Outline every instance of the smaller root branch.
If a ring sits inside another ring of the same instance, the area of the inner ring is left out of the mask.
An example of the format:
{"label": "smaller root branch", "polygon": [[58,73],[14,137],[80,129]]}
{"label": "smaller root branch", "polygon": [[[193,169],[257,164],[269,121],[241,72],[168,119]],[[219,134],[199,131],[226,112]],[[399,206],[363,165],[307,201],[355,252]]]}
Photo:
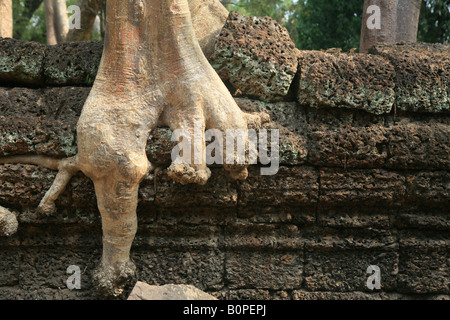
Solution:
{"label": "smaller root branch", "polygon": [[0,158],[0,164],[27,164],[36,165],[53,170],[58,170],[58,173],[50,189],[49,189],[40,203],[38,209],[42,214],[49,215],[56,212],[55,202],[59,196],[65,189],[68,183],[74,174],[79,171],[77,163],[77,156],[66,159],[56,159],[48,157],[36,155],[30,156],[25,155],[23,156],[16,156]]}
{"label": "smaller root branch", "polygon": [[44,156],[36,155],[24,155],[22,156],[18,156],[6,157],[0,158],[0,164],[25,164],[36,165],[53,170],[59,170],[59,166],[62,160],[63,159],[56,159]]}

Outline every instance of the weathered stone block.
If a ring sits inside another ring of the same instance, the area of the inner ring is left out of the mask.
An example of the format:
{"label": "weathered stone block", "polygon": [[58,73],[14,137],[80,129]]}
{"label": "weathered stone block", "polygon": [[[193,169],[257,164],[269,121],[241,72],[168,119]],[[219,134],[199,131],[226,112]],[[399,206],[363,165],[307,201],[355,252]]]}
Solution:
{"label": "weathered stone block", "polygon": [[5,86],[22,85],[42,86],[46,85],[63,86],[73,85],[84,86],[91,86],[95,80],[103,51],[103,43],[99,42],[73,42],[60,44],[51,46],[47,46],[34,42],[29,42],[13,39],[4,39],[0,38],[0,84]]}
{"label": "weathered stone block", "polygon": [[[21,270],[17,267],[21,264],[20,259],[21,261],[21,256],[17,254],[17,248],[7,248],[1,247],[0,252],[0,287],[7,286],[12,286],[19,283],[19,270]],[[0,298],[1,300],[1,293]]]}
{"label": "weathered stone block", "polygon": [[387,147],[387,139],[386,134],[388,129],[385,123],[384,117],[374,115],[360,110],[350,109],[326,108],[319,108],[305,107],[307,116],[307,133],[308,155],[307,163],[317,166],[330,167],[353,168],[382,168],[388,156]]}
{"label": "weathered stone block", "polygon": [[311,130],[308,136],[309,143],[308,162],[313,165],[346,168],[382,168],[388,156],[387,150],[385,146],[387,142],[386,133],[387,129],[382,126],[375,124],[362,127],[354,126],[347,124],[342,124],[333,129],[325,130],[320,130],[320,128],[311,127]]}
{"label": "weathered stone block", "polygon": [[163,207],[180,208],[207,207],[220,207],[221,209],[229,207],[235,207],[237,203],[237,189],[231,184],[231,180],[228,180],[224,169],[220,168],[213,168],[211,177],[205,186],[192,185],[182,185],[172,180],[167,174],[166,168],[156,176],[156,198],[155,203],[159,206]]}
{"label": "weathered stone block", "polygon": [[77,212],[77,216],[81,219],[86,222],[93,221],[92,216],[99,217],[99,212],[97,206],[97,198],[96,200],[94,185],[92,181],[82,173],[77,173],[70,181],[66,189],[71,192],[71,199],[73,203],[73,208],[75,208]]}
{"label": "weathered stone block", "polygon": [[448,253],[449,253],[450,243],[447,233],[438,233],[435,231],[427,232],[417,232],[405,231],[400,233],[398,289],[400,292],[417,293],[437,293],[450,294],[450,286],[449,282],[450,276],[450,269]]}
{"label": "weathered stone block", "polygon": [[305,250],[311,252],[329,252],[345,250],[349,251],[356,250],[368,250],[384,248],[385,249],[396,249],[397,241],[395,234],[392,230],[386,230],[375,228],[354,229],[352,228],[325,228],[321,226],[320,228],[301,229],[303,238],[304,236]]}
{"label": "weathered stone block", "polygon": [[[5,206],[11,208],[19,208],[22,210],[29,208],[37,207],[40,201],[50,187],[56,175],[56,172],[46,169],[42,169],[35,166],[9,165],[0,165],[0,196]],[[62,201],[69,198],[68,194],[65,192],[61,197]]]}
{"label": "weathered stone block", "polygon": [[387,151],[389,156],[386,162],[386,167],[397,169],[450,169],[450,125],[433,120],[427,121],[413,121],[413,119],[404,119],[389,127],[386,137],[387,139]]}
{"label": "weathered stone block", "polygon": [[410,229],[429,230],[450,231],[450,221],[448,213],[448,206],[443,206],[435,208],[432,205],[424,203],[424,204],[419,203],[402,207],[400,212],[396,218],[395,222],[395,226],[400,229]]}
{"label": "weathered stone block", "polygon": [[161,224],[170,225],[184,224],[191,225],[203,224],[212,225],[225,225],[236,218],[236,207],[222,208],[216,206],[212,207],[196,207],[194,206],[181,208],[158,206],[157,208],[159,215],[159,221]]}
{"label": "weathered stone block", "polygon": [[316,221],[316,206],[294,207],[282,206],[278,207],[274,206],[270,207],[263,207],[251,209],[249,208],[242,208],[238,207],[238,218],[246,219],[247,221],[258,224],[261,223],[275,224],[282,223],[290,223],[302,226],[312,226]]}
{"label": "weathered stone block", "polygon": [[172,131],[168,128],[155,128],[151,132],[147,142],[146,151],[149,161],[153,164],[159,166],[169,166],[171,162],[171,153],[173,149],[178,143],[171,141],[172,135]]}
{"label": "weathered stone block", "polygon": [[103,43],[99,42],[70,42],[47,47],[45,58],[43,64],[43,74],[47,85],[54,86],[82,85],[91,86],[95,80],[102,55],[103,49]]}
{"label": "weathered stone block", "polygon": [[301,233],[296,225],[287,223],[279,224],[255,223],[251,223],[244,220],[239,220],[224,227],[224,238],[220,243],[220,247],[231,251],[240,250],[244,251],[265,250],[294,250],[300,254],[303,250],[305,240],[301,237]]}
{"label": "weathered stone block", "polygon": [[201,290],[218,289],[223,286],[224,253],[214,249],[208,250],[203,250],[181,251],[167,249],[149,250],[146,248],[137,248],[131,251],[131,256],[139,271],[139,279],[151,285],[161,285],[173,283],[193,285]]}
{"label": "weathered stone block", "polygon": [[53,246],[64,248],[79,249],[84,250],[84,247],[94,247],[101,248],[102,244],[101,227],[100,219],[97,219],[96,224],[91,223],[90,225],[81,223],[68,222],[67,214],[62,217],[54,217],[47,219],[40,219],[36,218],[33,223],[27,222],[20,224],[20,228],[17,236],[22,239],[21,245],[25,247],[38,247],[47,248]]}
{"label": "weathered stone block", "polygon": [[55,251],[55,249],[50,247],[37,247],[23,248],[20,253],[21,261],[19,265],[20,275],[20,285],[22,289],[29,292],[38,291],[43,296],[39,299],[45,299],[44,292],[49,289],[67,289],[67,280],[69,276],[67,272],[67,268],[72,265],[79,266],[81,271],[86,271],[81,276],[81,288],[85,290],[92,287],[91,274],[100,261],[99,257],[101,250],[97,250],[89,247],[74,249],[70,247],[60,247],[61,250]]}
{"label": "weathered stone block", "polygon": [[69,87],[64,88],[51,88],[39,89],[17,88],[10,89],[0,88],[0,108],[3,112],[0,116],[0,156],[9,156],[19,154],[39,154],[56,157],[67,157],[75,155],[77,151],[76,140],[76,125],[83,105],[91,88]]}
{"label": "weathered stone block", "polygon": [[395,45],[381,45],[371,48],[369,52],[387,58],[395,68],[396,75],[395,80],[396,105],[399,110],[418,112],[450,112],[450,45],[438,44],[417,43],[413,44],[403,43]]}
{"label": "weathered stone block", "polygon": [[169,225],[157,223],[153,224],[138,224],[138,231],[133,244],[136,248],[141,247],[151,251],[152,250],[165,248],[173,250],[187,251],[196,250],[207,250],[216,249],[219,245],[219,238],[223,232],[220,227],[208,225],[189,225],[180,223],[180,224]]}
{"label": "weathered stone block", "polygon": [[391,112],[395,99],[394,89],[394,79],[395,75],[394,68],[384,59],[380,57],[362,54],[334,54],[317,51],[301,51],[299,62],[299,69],[297,101],[301,104],[316,107],[341,107],[364,110],[377,115]]}
{"label": "weathered stone block", "polygon": [[293,299],[296,300],[389,300],[389,295],[382,293],[368,293],[356,291],[354,292],[310,292],[302,290],[293,290]]}
{"label": "weathered stone block", "polygon": [[255,289],[239,289],[235,290],[225,290],[213,293],[219,300],[241,300],[239,301],[246,300],[272,300],[273,296],[270,294],[269,290]]}
{"label": "weathered stone block", "polygon": [[264,101],[272,101],[279,100],[286,96],[297,72],[298,60],[297,62],[298,51],[290,38],[288,31],[274,20],[268,17],[247,17],[236,12],[232,11],[215,44],[215,50],[209,61],[223,80],[228,80],[235,88],[240,90],[243,94],[256,97]]}
{"label": "weathered stone block", "polygon": [[450,173],[447,171],[433,171],[431,172],[420,172],[408,174],[406,176],[406,196],[408,203],[413,203],[428,206],[437,206],[448,209],[450,204]]}
{"label": "weathered stone block", "polygon": [[43,86],[43,81],[42,72],[46,46],[43,45],[36,42],[26,42],[14,39],[6,38],[0,38],[0,84],[5,86],[22,85],[28,85]]}
{"label": "weathered stone block", "polygon": [[227,252],[225,266],[227,283],[230,289],[249,288],[277,290],[282,289],[293,289],[301,286],[303,279],[303,262],[301,253],[291,252],[270,252],[264,251],[262,252],[256,251],[254,252]]}
{"label": "weathered stone block", "polygon": [[400,205],[405,196],[406,187],[405,186],[405,178],[398,173],[375,169],[371,170],[349,170],[328,168],[320,170],[320,182],[321,190],[320,203],[325,207],[346,204],[367,206],[368,205],[380,205],[381,203],[392,206]]}
{"label": "weathered stone block", "polygon": [[71,290],[66,287],[51,288],[43,287],[40,288],[36,287],[6,287],[0,289],[0,298],[5,297],[5,300],[18,300],[41,301],[47,301],[54,300],[58,301],[65,300],[100,300],[103,298],[97,295],[95,289],[85,290]]}
{"label": "weathered stone block", "polygon": [[262,209],[272,208],[273,212],[279,212],[283,209],[300,208],[306,208],[315,206],[318,200],[319,187],[317,170],[311,167],[280,167],[279,172],[273,176],[262,176],[260,173],[260,168],[254,167],[249,167],[249,177],[239,185],[239,201],[238,206],[240,215],[250,216]]}
{"label": "weathered stone block", "polygon": [[397,214],[397,209],[388,206],[382,209],[378,208],[368,207],[364,205],[354,206],[349,206],[346,204],[344,205],[327,207],[327,205],[319,205],[317,217],[317,223],[323,226],[337,228],[380,228],[387,229],[391,228],[391,219]]}
{"label": "weathered stone block", "polygon": [[398,271],[398,255],[395,243],[393,237],[388,235],[378,234],[375,239],[373,236],[363,236],[348,233],[337,236],[330,235],[322,237],[321,241],[315,241],[306,245],[305,257],[304,280],[305,278],[304,288],[310,291],[327,291],[348,292],[355,291],[372,292],[367,287],[367,279],[371,275],[367,273],[367,268],[372,265],[378,266],[381,271],[381,291],[393,291],[396,287],[396,275]]}

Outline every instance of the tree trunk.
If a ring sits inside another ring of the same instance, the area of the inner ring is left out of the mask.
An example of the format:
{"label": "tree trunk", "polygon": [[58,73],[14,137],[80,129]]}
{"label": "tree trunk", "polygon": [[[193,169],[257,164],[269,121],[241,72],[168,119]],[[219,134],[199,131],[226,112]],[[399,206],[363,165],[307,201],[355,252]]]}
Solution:
{"label": "tree trunk", "polygon": [[[30,21],[31,18],[39,7],[42,4],[43,0],[29,0],[25,2],[25,9],[22,13],[23,17],[26,21]],[[16,28],[14,31],[14,37],[18,39],[22,39],[22,33],[26,30],[22,30],[21,28]]]}
{"label": "tree trunk", "polygon": [[13,19],[12,0],[0,0],[0,37],[8,38],[12,38],[13,36]]}
{"label": "tree trunk", "polygon": [[[360,52],[367,53],[370,47],[379,43],[390,44],[395,43],[395,37],[397,26],[396,17],[398,0],[365,0],[364,3],[362,26],[360,45]],[[372,6],[377,6],[380,11],[367,11]],[[368,25],[373,22],[372,26]],[[378,27],[376,24],[379,22]],[[368,20],[373,19],[375,20]]]}
{"label": "tree trunk", "polygon": [[418,27],[421,8],[421,4],[422,0],[399,0],[398,4],[397,13],[397,23],[396,38],[396,42],[402,41],[409,42],[416,42],[417,40]]}
{"label": "tree trunk", "polygon": [[54,45],[65,41],[67,35],[69,30],[68,18],[67,13],[67,8],[65,0],[44,0],[45,9],[46,15],[47,37],[47,45]]}
{"label": "tree trunk", "polygon": [[80,7],[81,13],[81,28],[79,29],[74,28],[70,30],[67,36],[67,41],[90,41],[96,17],[100,13],[104,0],[79,0],[77,5]]}
{"label": "tree trunk", "polygon": [[57,43],[55,24],[54,19],[55,21],[54,10],[54,1],[52,0],[44,0],[46,19],[46,32],[47,44],[50,45],[56,45]]}
{"label": "tree trunk", "polygon": [[360,52],[365,53],[373,46],[379,44],[393,44],[400,41],[415,42],[417,38],[418,25],[421,5],[421,0],[365,0],[364,4],[363,19],[361,33]]}
{"label": "tree trunk", "polygon": [[[225,23],[229,13],[227,9],[221,4],[219,0],[191,0],[189,3],[192,21],[197,39],[206,57],[208,57],[213,53],[215,41]],[[81,29],[71,29],[67,37],[67,41],[90,41],[96,16],[102,12],[102,7],[104,4],[104,0],[79,0],[78,4],[81,10]]]}
{"label": "tree trunk", "polygon": [[55,9],[55,15],[56,35],[58,43],[64,42],[69,31],[69,28],[67,10],[66,1],[64,0],[55,0],[56,3],[54,7]]}
{"label": "tree trunk", "polygon": [[105,37],[106,25],[106,0],[102,0],[101,2],[101,6],[99,14],[100,22],[100,31],[102,39],[106,38]]}

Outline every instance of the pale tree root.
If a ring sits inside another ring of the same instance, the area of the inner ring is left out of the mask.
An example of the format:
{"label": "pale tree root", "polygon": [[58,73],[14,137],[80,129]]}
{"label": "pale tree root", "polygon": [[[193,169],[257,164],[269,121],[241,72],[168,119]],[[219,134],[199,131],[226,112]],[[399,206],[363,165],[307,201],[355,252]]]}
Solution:
{"label": "pale tree root", "polygon": [[55,202],[59,196],[65,189],[72,176],[79,171],[77,163],[77,156],[65,159],[56,159],[44,156],[25,156],[16,156],[0,158],[0,164],[27,164],[36,165],[53,170],[59,170],[51,187],[47,192],[41,201],[38,207],[39,212],[48,215],[54,214],[56,211],[56,207]]}
{"label": "pale tree root", "polygon": [[[202,141],[201,146],[193,145],[191,151],[191,163],[181,163],[175,159],[168,169],[168,176],[173,180],[181,184],[194,184],[205,185],[211,175],[211,171],[206,165],[205,159],[201,159],[199,163],[194,154],[200,154],[205,147],[204,127],[201,132],[202,136],[197,138],[193,132],[194,123],[185,120],[177,119],[172,115],[170,117],[166,116],[171,120],[165,119],[169,123],[174,123],[171,129],[181,129],[189,133],[191,142],[197,140]],[[245,134],[247,129],[259,130],[265,123],[270,122],[270,117],[266,112],[253,113],[255,114],[246,113],[236,109],[234,112],[219,115],[212,111],[210,115],[219,117],[213,121],[215,121],[213,128],[221,131],[224,138],[223,146],[226,146],[225,138],[227,129],[242,129]],[[244,159],[239,159],[237,154],[234,155],[233,163],[224,163],[224,168],[232,180],[246,180],[248,176],[249,159],[257,157],[257,150],[250,150],[247,137],[246,138],[246,145]],[[224,156],[230,150],[223,149]],[[229,106],[236,105],[231,102]],[[255,151],[256,154],[250,154]],[[187,91],[186,95],[190,95]]]}
{"label": "pale tree root", "polygon": [[194,184],[205,185],[210,177],[211,176],[211,172],[209,168],[199,168],[195,166],[189,164],[181,163],[172,163],[168,169],[168,176],[173,180],[179,183],[184,185],[189,184]]}
{"label": "pale tree root", "polygon": [[77,163],[77,156],[74,157],[60,160],[58,166],[58,172],[52,185],[43,198],[38,206],[38,210],[43,214],[48,215],[56,213],[56,207],[55,202],[59,196],[65,189],[71,178],[79,171]]}
{"label": "pale tree root", "polygon": [[[247,136],[246,138],[246,145],[244,159],[239,159],[239,155],[235,154],[233,164],[227,163],[224,164],[224,168],[232,180],[237,180],[242,181],[247,179],[248,175],[248,170],[250,159],[257,159],[258,151],[249,147],[249,141]],[[242,112],[242,115],[247,125],[246,128],[247,129],[259,130],[266,123],[270,122],[270,117],[266,112],[251,113],[253,114]]]}
{"label": "pale tree root", "polygon": [[[183,161],[174,160],[168,171],[168,175],[174,180],[182,184],[188,184],[192,183],[205,185],[211,174],[206,165],[206,159],[197,158],[198,154],[202,155],[206,148],[205,129],[214,129],[220,131],[225,137],[227,130],[239,130],[246,131],[250,127],[259,127],[267,121],[268,115],[264,114],[246,114],[240,109],[227,88],[216,72],[207,60],[195,39],[189,8],[186,1],[172,1],[162,4],[163,8],[173,2],[177,4],[177,11],[165,9],[165,19],[171,21],[170,30],[166,38],[174,44],[166,54],[173,61],[169,61],[165,69],[172,71],[161,74],[161,83],[165,84],[162,90],[165,102],[170,108],[164,109],[159,120],[161,125],[169,126],[173,131],[180,130],[188,134],[192,144],[190,160],[183,156]],[[247,178],[248,174],[247,168],[249,165],[248,161],[233,161],[235,162],[224,167],[233,179],[243,180]],[[178,67],[173,69],[172,65]]]}
{"label": "pale tree root", "polygon": [[93,282],[96,288],[99,295],[104,298],[110,298],[112,299],[121,297],[123,295],[125,287],[134,280],[137,281],[136,271],[136,267],[134,263],[130,260],[114,267],[108,265],[100,264],[94,271],[92,276]]}
{"label": "pale tree root", "polygon": [[[131,260],[129,255],[131,248],[137,229],[137,221],[136,212],[139,181],[128,181],[118,176],[110,176],[105,179],[94,181],[98,204],[102,219],[103,237],[103,250],[101,263],[93,273],[93,281],[100,295],[104,297],[119,297],[123,292],[124,287],[133,279],[136,277],[136,266]],[[116,181],[115,177],[121,179]]]}
{"label": "pale tree root", "polygon": [[243,115],[247,123],[249,129],[252,129],[257,130],[261,129],[263,125],[270,122],[270,115],[265,112],[249,113],[243,112]]}
{"label": "pale tree root", "polygon": [[[205,185],[210,177],[211,173],[210,169],[206,166],[205,159],[202,159],[201,164],[196,164],[195,156],[192,156],[191,163],[180,163],[174,160],[168,169],[168,176],[173,180],[181,184],[194,184]],[[226,131],[236,123],[240,123],[241,117],[244,121],[239,129],[245,130],[250,129],[258,130],[266,123],[270,122],[270,116],[264,112],[250,114],[238,110],[237,112],[229,114],[224,119],[224,114],[220,115],[221,119],[217,123],[223,123],[223,118],[226,122],[222,125],[216,125],[215,128],[221,131],[225,139]],[[257,151],[248,149],[248,140],[246,140],[245,159],[238,159],[237,153],[234,157],[233,163],[224,163],[224,168],[232,180],[238,180],[242,181],[247,179],[248,173],[249,159],[257,157]],[[182,122],[181,119],[178,120],[170,119],[177,124],[177,129],[182,129],[190,133],[191,141],[195,141],[193,130],[194,124],[189,122]],[[192,154],[201,152],[201,150],[195,150],[196,146],[193,146],[191,152]],[[202,136],[198,138],[204,142],[204,130],[202,130]],[[202,143],[200,147],[205,148],[205,143]],[[226,146],[226,141],[224,140],[222,145]],[[223,150],[224,154],[229,151]],[[256,154],[251,154],[251,152],[256,152]],[[233,119],[234,116],[238,119]]]}
{"label": "pale tree root", "polygon": [[[72,176],[78,171],[77,162],[77,157],[65,159],[56,159],[44,156],[30,155],[25,155],[21,156],[13,156],[0,158],[0,164],[27,164],[36,165],[53,170],[58,170],[58,173],[51,187],[47,192],[41,201],[38,208],[39,212],[48,215],[56,212],[56,207],[55,202],[59,196],[65,189]],[[0,207],[0,235],[10,236],[17,231],[18,224],[17,219],[13,213],[2,207]]]}
{"label": "pale tree root", "polygon": [[17,232],[18,227],[18,223],[16,215],[5,208],[0,206],[0,236],[4,236],[8,237],[11,236]]}

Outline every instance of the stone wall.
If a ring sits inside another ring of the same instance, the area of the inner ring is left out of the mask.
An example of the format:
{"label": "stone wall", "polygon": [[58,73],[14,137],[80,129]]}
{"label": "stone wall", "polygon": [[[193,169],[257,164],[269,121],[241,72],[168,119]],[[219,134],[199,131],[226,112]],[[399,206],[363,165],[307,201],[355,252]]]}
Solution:
{"label": "stone wall", "polygon": [[[250,18],[231,13],[210,60],[244,111],[252,112],[266,111],[272,118],[265,128],[280,130],[280,170],[275,176],[261,176],[258,164],[251,167],[249,178],[242,182],[229,181],[221,167],[212,167],[212,176],[206,186],[180,185],[167,178],[166,169],[170,162],[170,130],[158,127],[150,136],[147,150],[148,158],[162,168],[147,177],[141,185],[138,205],[139,228],[132,250],[132,257],[138,268],[138,280],[153,284],[191,284],[221,299],[450,299],[449,279],[450,131],[450,45],[404,44],[375,48],[367,55],[329,51],[302,51],[295,49],[285,30],[269,18]],[[0,165],[0,205],[18,215],[19,231],[11,237],[0,237],[0,299],[96,299],[96,293],[91,284],[91,273],[101,256],[101,224],[92,183],[81,173],[74,177],[57,202],[58,212],[50,217],[40,215],[35,208],[53,181],[56,172],[30,165]],[[76,154],[76,123],[95,76],[102,50],[101,43],[71,43],[49,46],[0,38],[0,156],[31,154],[66,157]],[[66,288],[67,268],[75,264],[82,270],[81,291]],[[381,268],[381,289],[369,290],[366,285],[370,264]]]}

